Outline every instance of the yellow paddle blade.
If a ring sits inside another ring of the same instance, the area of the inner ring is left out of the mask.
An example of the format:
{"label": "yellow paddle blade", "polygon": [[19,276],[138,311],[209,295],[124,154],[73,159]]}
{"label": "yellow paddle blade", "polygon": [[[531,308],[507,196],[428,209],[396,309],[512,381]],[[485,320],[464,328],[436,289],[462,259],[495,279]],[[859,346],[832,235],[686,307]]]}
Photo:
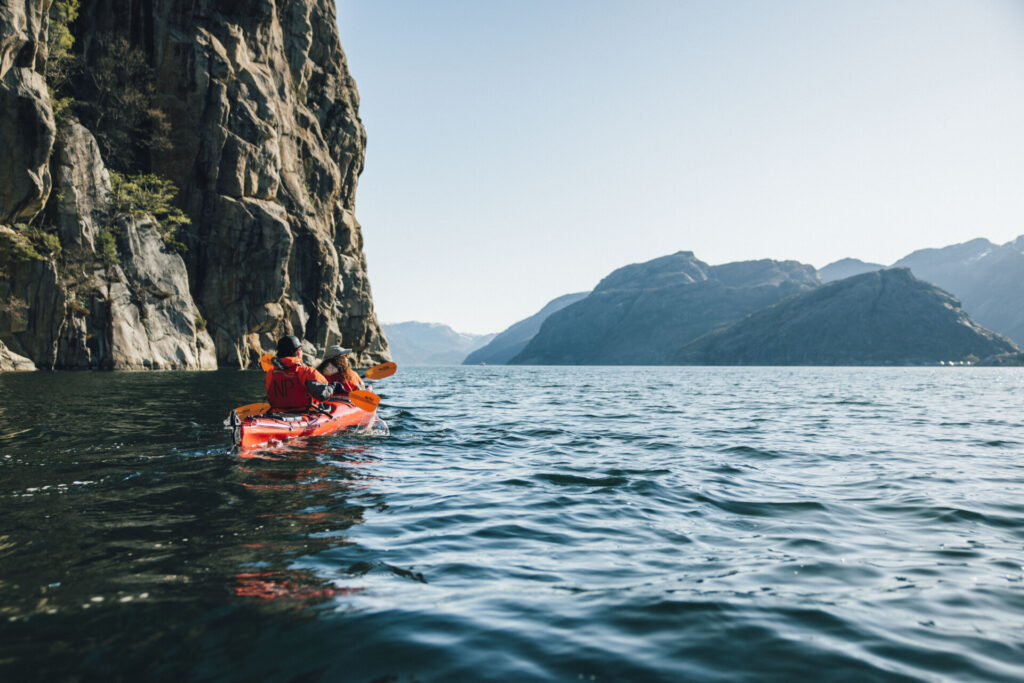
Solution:
{"label": "yellow paddle blade", "polygon": [[380,401],[380,397],[372,392],[364,390],[356,390],[349,392],[348,397],[352,404],[364,411],[369,412],[374,412]]}
{"label": "yellow paddle blade", "polygon": [[397,365],[393,362],[386,362],[370,368],[369,368],[364,375],[365,379],[376,380],[388,377],[394,374],[397,370]]}
{"label": "yellow paddle blade", "polygon": [[260,364],[261,368],[265,371],[271,371],[274,367],[272,360],[276,354],[271,353],[267,353],[260,357]]}
{"label": "yellow paddle blade", "polygon": [[255,403],[239,407],[235,409],[235,412],[240,419],[244,419],[251,416],[263,414],[270,410],[270,403]]}

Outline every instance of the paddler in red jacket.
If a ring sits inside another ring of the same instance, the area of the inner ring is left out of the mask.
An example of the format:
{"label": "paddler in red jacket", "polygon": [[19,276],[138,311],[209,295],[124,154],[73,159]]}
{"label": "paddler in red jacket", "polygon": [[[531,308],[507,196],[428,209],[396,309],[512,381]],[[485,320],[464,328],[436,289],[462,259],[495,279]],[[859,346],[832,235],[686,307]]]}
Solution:
{"label": "paddler in red jacket", "polygon": [[319,371],[302,364],[300,343],[297,337],[289,335],[281,338],[278,343],[274,367],[266,372],[265,384],[268,402],[274,410],[298,411],[305,410],[312,402],[329,399],[338,386],[329,382]]}

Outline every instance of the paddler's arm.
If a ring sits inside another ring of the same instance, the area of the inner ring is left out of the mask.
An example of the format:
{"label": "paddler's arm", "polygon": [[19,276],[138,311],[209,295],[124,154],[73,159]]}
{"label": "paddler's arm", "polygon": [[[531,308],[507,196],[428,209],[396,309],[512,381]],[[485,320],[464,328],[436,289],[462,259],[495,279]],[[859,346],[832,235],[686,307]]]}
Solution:
{"label": "paddler's arm", "polygon": [[305,389],[315,399],[321,401],[329,399],[334,392],[335,384],[328,382],[324,376],[314,369],[304,365],[302,369]]}
{"label": "paddler's arm", "polygon": [[305,386],[308,393],[316,399],[321,401],[329,399],[334,393],[335,384],[330,383],[326,384],[321,383],[314,380],[307,380]]}

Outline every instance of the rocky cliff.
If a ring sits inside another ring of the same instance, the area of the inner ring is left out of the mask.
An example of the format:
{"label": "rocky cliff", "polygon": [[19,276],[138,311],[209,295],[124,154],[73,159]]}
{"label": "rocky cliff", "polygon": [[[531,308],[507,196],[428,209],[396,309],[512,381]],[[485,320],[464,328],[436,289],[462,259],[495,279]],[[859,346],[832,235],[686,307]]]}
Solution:
{"label": "rocky cliff", "polygon": [[791,261],[782,262],[766,260],[711,266],[694,257],[693,252],[679,252],[647,262],[623,267],[605,277],[589,296],[551,315],[521,353],[511,360],[511,364],[600,364],[615,365],[672,363],[672,354],[685,343],[709,331],[729,324],[760,308],[770,305],[788,296],[820,286],[820,281],[812,267]]}
{"label": "rocky cliff", "polygon": [[915,278],[908,269],[893,269],[867,273],[827,284],[815,290],[796,295],[757,312],[726,328],[709,333],[683,347],[673,358],[679,363],[717,365],[831,365],[932,364],[944,361],[975,360],[998,354],[1020,351],[1011,340],[981,327],[967,316],[956,299],[936,286]]}
{"label": "rocky cliff", "polygon": [[[360,364],[388,359],[388,346],[374,314],[360,227],[354,213],[355,189],[363,164],[366,137],[358,115],[358,95],[338,39],[332,0],[252,0],[225,3],[203,0],[75,0],[28,0],[0,7],[0,368],[26,367],[29,362],[42,368],[203,368],[251,364],[282,334],[295,333],[316,348],[339,342],[355,348]],[[122,188],[158,188],[167,179],[180,189],[165,215]],[[69,48],[75,68],[53,69],[56,52]],[[169,217],[183,209],[185,227],[176,233]],[[54,43],[55,31],[67,28],[72,41]]]}

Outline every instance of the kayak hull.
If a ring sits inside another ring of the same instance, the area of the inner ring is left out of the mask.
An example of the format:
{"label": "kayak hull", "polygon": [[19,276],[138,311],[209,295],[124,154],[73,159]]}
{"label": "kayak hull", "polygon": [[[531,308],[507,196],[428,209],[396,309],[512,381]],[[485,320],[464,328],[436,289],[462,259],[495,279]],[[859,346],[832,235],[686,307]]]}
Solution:
{"label": "kayak hull", "polygon": [[241,419],[234,415],[230,421],[234,445],[244,449],[272,442],[301,437],[327,435],[352,427],[369,425],[373,420],[376,413],[364,411],[345,401],[329,401],[320,404],[324,411],[286,412],[271,411],[265,414]]}

